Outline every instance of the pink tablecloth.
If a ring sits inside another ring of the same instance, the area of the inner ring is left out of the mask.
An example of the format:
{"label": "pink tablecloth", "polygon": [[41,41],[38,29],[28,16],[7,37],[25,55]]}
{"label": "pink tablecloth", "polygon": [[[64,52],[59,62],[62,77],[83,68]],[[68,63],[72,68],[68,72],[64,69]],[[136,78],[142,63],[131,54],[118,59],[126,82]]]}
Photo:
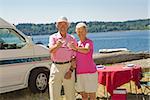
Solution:
{"label": "pink tablecloth", "polygon": [[117,64],[119,65],[106,66],[105,69],[100,69],[96,70],[98,71],[98,82],[101,84],[106,86],[107,91],[111,94],[113,93],[113,89],[114,90],[118,87],[119,87],[124,84],[130,82],[128,81],[133,80],[138,87],[139,83],[141,70],[141,67],[140,66],[130,67],[131,68],[127,67],[123,67],[125,66],[122,64]]}

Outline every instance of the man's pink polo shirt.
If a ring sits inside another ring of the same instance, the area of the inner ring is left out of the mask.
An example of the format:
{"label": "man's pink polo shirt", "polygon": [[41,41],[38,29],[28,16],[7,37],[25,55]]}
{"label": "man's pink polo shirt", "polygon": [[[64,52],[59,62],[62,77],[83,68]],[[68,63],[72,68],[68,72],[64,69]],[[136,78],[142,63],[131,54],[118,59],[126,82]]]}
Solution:
{"label": "man's pink polo shirt", "polygon": [[64,42],[62,46],[60,48],[59,47],[55,53],[51,53],[51,60],[55,62],[63,62],[70,61],[74,55],[75,56],[76,56],[76,52],[71,49],[68,47],[68,43],[74,42],[76,45],[77,43],[75,39],[72,35],[68,34],[67,33],[66,38],[63,38],[59,32],[57,33],[56,33],[52,35],[50,35],[49,40],[49,47],[50,47],[56,44],[56,43],[59,39],[63,39]]}
{"label": "man's pink polo shirt", "polygon": [[86,47],[84,46],[89,45],[90,49],[90,51],[86,54],[78,52],[76,54],[77,68],[77,74],[81,74],[94,73],[96,72],[96,63],[95,65],[94,61],[92,57],[93,53],[93,44],[92,40],[88,39],[83,42],[79,41],[78,44],[79,47]]}

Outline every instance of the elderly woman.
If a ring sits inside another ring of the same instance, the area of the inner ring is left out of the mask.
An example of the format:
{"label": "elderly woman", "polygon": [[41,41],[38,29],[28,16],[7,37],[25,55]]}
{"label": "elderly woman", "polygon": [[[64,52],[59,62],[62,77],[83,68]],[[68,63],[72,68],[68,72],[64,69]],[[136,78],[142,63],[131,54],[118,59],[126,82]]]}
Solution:
{"label": "elderly woman", "polygon": [[78,23],[76,26],[76,32],[80,40],[79,39],[78,44],[77,46],[73,44],[70,47],[74,50],[76,51],[76,62],[77,80],[76,91],[77,89],[78,93],[79,91],[82,97],[82,100],[88,100],[88,96],[90,99],[91,100],[96,100],[96,94],[98,83],[98,75],[96,69],[96,63],[95,65],[94,61],[92,57],[93,51],[93,43],[91,39],[90,41],[90,39],[86,37],[87,33],[87,27],[85,23]]}

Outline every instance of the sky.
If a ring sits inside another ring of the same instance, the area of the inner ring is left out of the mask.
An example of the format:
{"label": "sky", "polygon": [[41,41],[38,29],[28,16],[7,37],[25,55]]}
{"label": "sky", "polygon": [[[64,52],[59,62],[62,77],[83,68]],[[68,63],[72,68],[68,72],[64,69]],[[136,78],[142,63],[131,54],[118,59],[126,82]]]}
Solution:
{"label": "sky", "polygon": [[87,21],[104,21],[106,22],[111,21],[115,22],[116,21],[125,21],[130,20],[143,19],[150,18],[150,4],[149,0],[0,0],[0,17],[4,19],[13,24],[24,23],[31,23],[40,24],[53,23],[61,16],[66,16],[70,22]]}

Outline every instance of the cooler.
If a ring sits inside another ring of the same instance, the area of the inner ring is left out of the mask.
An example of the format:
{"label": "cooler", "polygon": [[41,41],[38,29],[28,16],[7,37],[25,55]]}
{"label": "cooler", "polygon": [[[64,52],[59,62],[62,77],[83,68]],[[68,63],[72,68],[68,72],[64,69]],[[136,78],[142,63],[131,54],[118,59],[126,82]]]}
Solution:
{"label": "cooler", "polygon": [[127,100],[127,93],[126,89],[116,89],[115,91],[114,89],[112,96],[111,95],[111,100]]}

